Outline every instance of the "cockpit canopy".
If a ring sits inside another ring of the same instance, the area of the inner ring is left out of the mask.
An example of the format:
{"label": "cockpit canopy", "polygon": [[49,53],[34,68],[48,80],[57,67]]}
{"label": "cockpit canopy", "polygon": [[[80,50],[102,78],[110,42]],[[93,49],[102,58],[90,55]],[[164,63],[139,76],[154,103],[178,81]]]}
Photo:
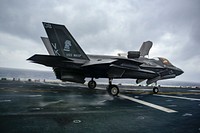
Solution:
{"label": "cockpit canopy", "polygon": [[153,59],[160,61],[163,65],[167,66],[174,67],[170,62],[168,59],[161,57],[157,57]]}

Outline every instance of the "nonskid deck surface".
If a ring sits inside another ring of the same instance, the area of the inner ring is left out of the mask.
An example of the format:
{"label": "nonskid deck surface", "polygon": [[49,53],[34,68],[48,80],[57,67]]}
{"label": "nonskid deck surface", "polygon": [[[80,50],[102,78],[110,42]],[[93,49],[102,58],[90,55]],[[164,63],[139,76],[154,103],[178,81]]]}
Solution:
{"label": "nonskid deck surface", "polygon": [[11,81],[0,81],[0,133],[9,132],[159,132],[192,132],[190,133],[200,132],[200,111],[199,113],[200,105],[200,89],[187,87],[188,88],[168,87],[161,88],[161,91],[157,94],[152,94],[152,89],[149,87],[123,86],[119,86],[120,90],[119,96],[114,98],[108,95],[104,85],[98,85],[95,90],[88,89],[86,85],[57,83],[41,83],[33,82]]}

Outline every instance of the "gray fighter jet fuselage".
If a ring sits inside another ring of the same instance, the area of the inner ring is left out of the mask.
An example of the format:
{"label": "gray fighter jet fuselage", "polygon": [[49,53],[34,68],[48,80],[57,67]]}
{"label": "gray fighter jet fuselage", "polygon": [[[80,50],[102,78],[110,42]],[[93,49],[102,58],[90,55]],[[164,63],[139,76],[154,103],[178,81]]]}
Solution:
{"label": "gray fighter jet fuselage", "polygon": [[[116,56],[96,55],[86,55],[73,37],[64,25],[55,24],[43,22],[43,24],[49,38],[43,37],[42,36],[42,40],[46,47],[50,55],[39,55],[37,54],[29,58],[30,61],[50,67],[52,67],[54,71],[57,78],[63,81],[69,81],[79,83],[84,83],[86,78],[91,78],[91,81],[88,82],[88,88],[94,89],[96,86],[95,78],[109,78],[109,84],[107,88],[108,93],[114,96],[118,95],[119,89],[117,85],[113,85],[112,82],[113,79],[118,79],[127,78],[136,79],[136,84],[146,80],[147,85],[155,83],[159,80],[174,78],[184,72],[181,69],[176,67],[170,63],[167,59],[160,57],[155,58],[151,59],[146,57],[149,53],[149,51],[153,45],[151,41],[144,42],[141,47],[139,51],[129,51],[125,57],[120,55]],[[158,87],[154,87],[153,92],[155,93],[159,92]]]}

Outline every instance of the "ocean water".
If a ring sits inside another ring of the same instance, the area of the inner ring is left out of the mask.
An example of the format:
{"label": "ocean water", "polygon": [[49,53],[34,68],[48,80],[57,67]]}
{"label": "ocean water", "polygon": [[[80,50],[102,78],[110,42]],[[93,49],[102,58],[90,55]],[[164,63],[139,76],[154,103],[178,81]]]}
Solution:
{"label": "ocean water", "polygon": [[[51,71],[42,71],[36,70],[20,69],[8,68],[4,68],[0,67],[0,78],[8,78],[13,79],[14,77],[17,81],[17,79],[29,80],[28,79],[44,81],[42,80],[54,80],[59,81],[55,76],[53,70]],[[159,81],[158,84],[160,85],[164,85],[181,86],[199,86],[200,88],[200,83],[189,82],[177,81],[174,79],[170,79],[172,80],[167,80]],[[123,84],[127,84],[136,85],[135,80],[136,79],[114,79],[113,82],[115,84],[119,84],[119,83]],[[106,84],[108,83],[108,79],[96,79],[97,84],[98,83],[102,83]],[[86,81],[88,81],[91,79],[87,78],[86,77]],[[145,85],[145,82],[142,84]]]}
{"label": "ocean water", "polygon": [[20,79],[18,78],[23,79],[28,79],[43,80],[45,79],[50,80],[56,80],[56,78],[53,71],[42,71],[34,70],[22,69],[8,68],[4,68],[0,67],[0,77],[3,78],[11,78]]}

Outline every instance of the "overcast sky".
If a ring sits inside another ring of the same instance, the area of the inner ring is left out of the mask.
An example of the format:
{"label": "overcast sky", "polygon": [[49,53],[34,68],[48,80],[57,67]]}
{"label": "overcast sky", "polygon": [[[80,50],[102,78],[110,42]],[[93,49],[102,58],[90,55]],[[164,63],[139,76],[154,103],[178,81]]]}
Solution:
{"label": "overcast sky", "polygon": [[150,57],[164,57],[168,59],[176,66],[184,70],[184,74],[176,78],[176,80],[191,81],[199,82],[200,76],[200,0],[89,0],[50,0],[0,0],[0,67],[6,67],[32,69],[43,70],[52,70],[45,67],[45,66],[29,63],[26,59],[35,54],[47,54],[45,47],[40,39],[40,36],[46,36],[42,23],[43,21],[48,22],[63,24],[65,25],[76,39],[84,51],[88,54],[103,54],[116,55],[120,52],[126,52],[132,50],[138,50],[143,42],[149,40],[154,43],[150,53]]}

